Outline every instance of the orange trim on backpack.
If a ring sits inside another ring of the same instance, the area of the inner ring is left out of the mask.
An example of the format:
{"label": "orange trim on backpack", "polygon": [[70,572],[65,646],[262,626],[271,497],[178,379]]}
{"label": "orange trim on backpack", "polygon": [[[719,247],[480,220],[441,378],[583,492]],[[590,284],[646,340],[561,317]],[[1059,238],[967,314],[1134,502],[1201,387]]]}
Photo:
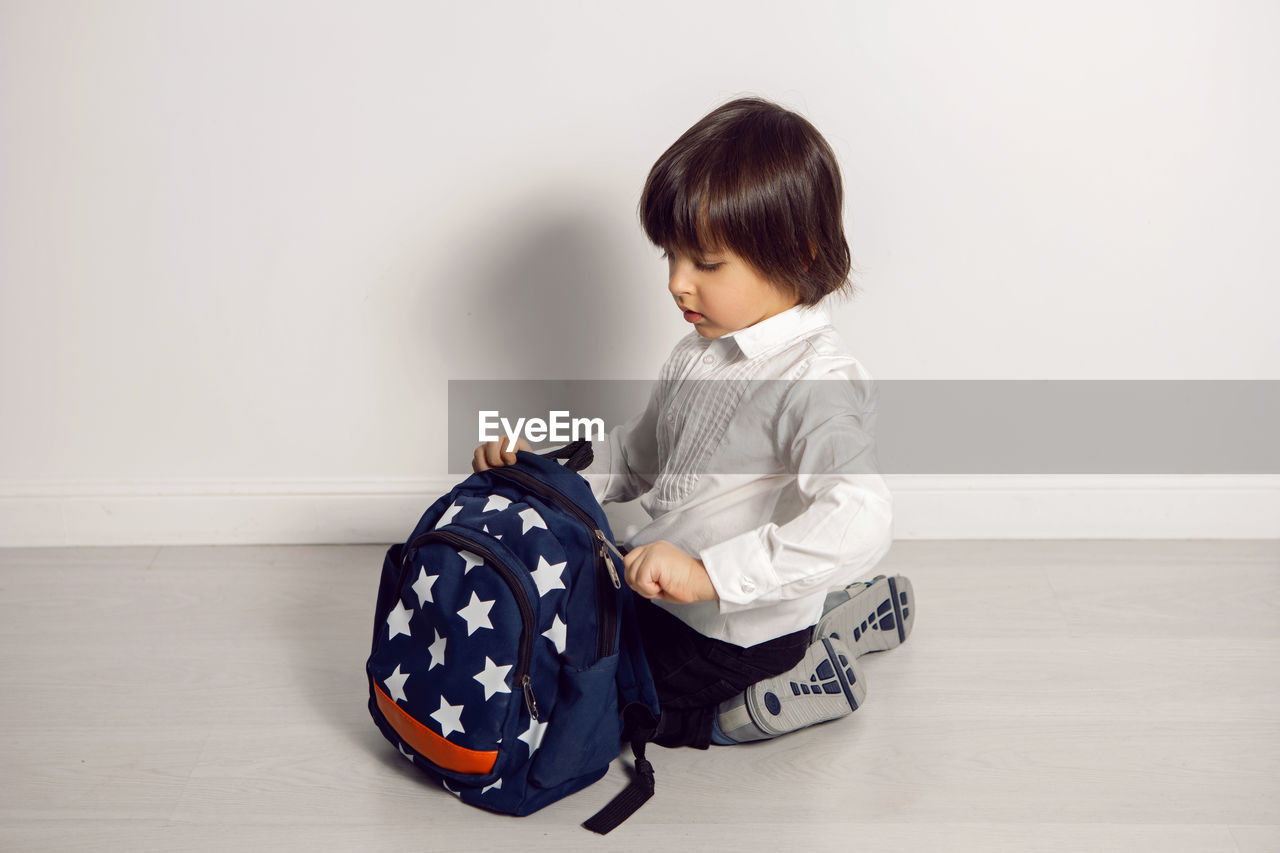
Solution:
{"label": "orange trim on backpack", "polygon": [[442,768],[456,772],[471,774],[486,774],[492,771],[498,755],[497,750],[481,751],[467,749],[449,741],[409,715],[374,682],[373,684],[379,709],[391,726],[410,747]]}

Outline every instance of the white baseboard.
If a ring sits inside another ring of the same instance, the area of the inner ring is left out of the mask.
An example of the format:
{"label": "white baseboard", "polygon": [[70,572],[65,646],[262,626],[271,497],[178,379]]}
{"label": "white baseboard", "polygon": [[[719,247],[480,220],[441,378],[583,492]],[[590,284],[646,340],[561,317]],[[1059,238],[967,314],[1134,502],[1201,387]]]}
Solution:
{"label": "white baseboard", "polygon": [[[458,482],[456,476],[431,479],[362,481],[77,483],[0,481],[0,547],[234,544],[331,544],[390,543],[403,540],[427,505]],[[1280,539],[1280,476],[909,476],[886,476],[895,500],[895,539]],[[625,521],[644,518],[637,506],[611,507],[609,514],[621,536]]]}
{"label": "white baseboard", "polygon": [[163,545],[233,544],[331,544],[390,543],[402,540],[411,530],[418,517],[435,498],[452,488],[460,478],[429,480],[240,482],[137,482],[125,484],[57,482],[25,483],[0,483],[0,546]]}

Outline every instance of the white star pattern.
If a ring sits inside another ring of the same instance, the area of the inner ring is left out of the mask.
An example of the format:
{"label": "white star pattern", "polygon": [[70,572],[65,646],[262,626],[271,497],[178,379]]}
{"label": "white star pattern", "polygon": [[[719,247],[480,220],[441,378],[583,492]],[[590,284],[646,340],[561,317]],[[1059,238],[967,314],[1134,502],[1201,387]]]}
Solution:
{"label": "white star pattern", "polygon": [[529,746],[531,754],[539,748],[547,723],[530,719],[529,728],[524,733],[520,735],[519,740],[526,742]]}
{"label": "white star pattern", "polygon": [[462,508],[460,504],[455,503],[450,506],[442,515],[434,527],[439,528],[449,524],[456,515]]}
{"label": "white star pattern", "polygon": [[481,789],[481,794],[487,793],[489,791],[495,789],[501,789],[503,780],[499,779],[494,783]]}
{"label": "white star pattern", "polygon": [[474,679],[484,687],[485,701],[489,700],[492,696],[498,693],[511,693],[510,689],[505,680],[507,675],[513,667],[512,665],[500,666],[486,656],[484,670],[475,675]]}
{"label": "white star pattern", "polygon": [[410,674],[402,672],[399,664],[397,664],[395,671],[385,680],[384,684],[388,691],[388,695],[395,701],[406,701],[406,696],[404,692],[404,685]]}
{"label": "white star pattern", "polygon": [[432,587],[439,576],[433,575],[428,576],[425,571],[425,567],[420,567],[420,573],[418,578],[411,587],[417,595],[421,606],[428,602],[433,602],[432,591]]}
{"label": "white star pattern", "polygon": [[484,628],[492,629],[492,624],[489,618],[489,613],[496,600],[484,601],[480,600],[474,590],[471,595],[471,600],[467,606],[458,611],[458,615],[467,622],[468,632],[469,637],[477,630]]}
{"label": "white star pattern", "polygon": [[546,523],[536,510],[531,507],[519,512],[518,514],[522,521],[522,528],[521,533],[524,534],[535,528],[547,529]]}
{"label": "white star pattern", "polygon": [[563,654],[566,646],[566,625],[557,614],[554,618],[552,627],[541,634],[551,641],[559,653]]}
{"label": "white star pattern", "polygon": [[463,550],[459,552],[464,560],[464,568],[463,566],[464,575],[469,572],[472,568],[483,564],[483,559],[477,555],[471,552]]}
{"label": "white star pattern", "polygon": [[551,564],[540,554],[538,558],[538,568],[530,574],[536,584],[540,597],[545,597],[552,589],[566,589],[562,579],[563,571],[568,561],[555,564]]}
{"label": "white star pattern", "polygon": [[402,601],[397,601],[396,607],[390,613],[387,618],[388,632],[389,630],[388,640],[392,639],[399,634],[411,636],[409,624],[414,611],[405,607]]}
{"label": "white star pattern", "polygon": [[446,781],[442,780],[441,784],[444,789],[451,794],[460,799],[460,791],[455,790],[449,787]]}
{"label": "white star pattern", "polygon": [[510,504],[510,500],[500,495],[495,494],[491,494],[488,499],[482,511],[486,513],[493,510],[502,510],[507,508]]}
{"label": "white star pattern", "polygon": [[465,705],[452,705],[441,695],[441,704],[439,709],[429,716],[440,724],[442,736],[446,738],[453,732],[465,733],[460,718]]}
{"label": "white star pattern", "polygon": [[447,642],[445,638],[441,637],[438,632],[433,629],[435,637],[434,641],[428,649],[430,660],[428,667],[428,672],[433,668],[437,666],[443,666],[445,662],[445,655]]}
{"label": "white star pattern", "polygon": [[401,742],[398,746],[400,753],[405,757],[412,762],[414,762],[414,756],[405,750],[404,746]]}

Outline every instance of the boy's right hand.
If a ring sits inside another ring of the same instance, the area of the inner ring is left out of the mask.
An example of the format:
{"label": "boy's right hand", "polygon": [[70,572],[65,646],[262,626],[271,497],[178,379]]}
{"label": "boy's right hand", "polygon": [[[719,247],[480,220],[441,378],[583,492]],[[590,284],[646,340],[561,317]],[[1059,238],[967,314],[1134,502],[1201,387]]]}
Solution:
{"label": "boy's right hand", "polygon": [[472,466],[474,472],[481,472],[490,468],[513,464],[517,461],[517,452],[521,450],[532,451],[532,447],[521,437],[517,437],[515,450],[507,450],[509,439],[505,438],[498,440],[487,442],[478,446],[474,453]]}

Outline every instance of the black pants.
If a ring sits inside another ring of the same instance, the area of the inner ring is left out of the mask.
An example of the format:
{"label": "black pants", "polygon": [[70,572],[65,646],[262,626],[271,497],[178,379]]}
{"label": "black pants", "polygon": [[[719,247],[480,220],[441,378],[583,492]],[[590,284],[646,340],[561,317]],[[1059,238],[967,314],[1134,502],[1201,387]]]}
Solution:
{"label": "black pants", "polygon": [[643,598],[636,596],[636,611],[647,659],[655,681],[662,713],[654,742],[665,747],[688,746],[704,749],[710,746],[713,721],[720,702],[738,695],[754,683],[787,671],[800,662],[809,646],[810,629],[805,629],[747,648],[702,635],[674,616]]}

